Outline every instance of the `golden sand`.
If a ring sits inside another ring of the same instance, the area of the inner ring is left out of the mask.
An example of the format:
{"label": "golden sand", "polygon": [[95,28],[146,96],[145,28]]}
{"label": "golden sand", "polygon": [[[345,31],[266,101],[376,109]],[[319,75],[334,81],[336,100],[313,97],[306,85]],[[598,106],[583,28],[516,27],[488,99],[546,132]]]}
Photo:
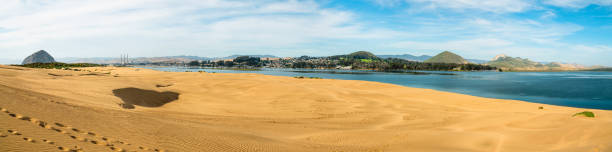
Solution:
{"label": "golden sand", "polygon": [[[85,68],[81,71],[35,69],[5,66],[0,67],[0,151],[209,151],[413,151],[417,152],[438,151],[451,151],[506,152],[510,151],[599,152],[612,151],[612,111],[585,109],[556,106],[510,100],[491,99],[425,89],[412,88],[389,84],[363,81],[319,79],[303,79],[255,74],[233,74],[186,72],[162,72],[144,69],[107,67],[103,68]],[[571,115],[587,110],[594,112],[597,117],[591,118]],[[133,109],[122,109],[131,105]],[[123,103],[122,98],[131,102]]]}

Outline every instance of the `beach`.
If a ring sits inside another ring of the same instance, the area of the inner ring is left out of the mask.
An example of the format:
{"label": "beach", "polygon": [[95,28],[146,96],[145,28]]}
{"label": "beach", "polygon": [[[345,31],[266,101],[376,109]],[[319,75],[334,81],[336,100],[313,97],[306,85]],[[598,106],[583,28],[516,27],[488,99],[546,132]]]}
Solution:
{"label": "beach", "polygon": [[[600,152],[612,151],[612,111],[557,106],[513,100],[492,99],[426,89],[415,88],[369,81],[298,78],[257,74],[238,74],[195,72],[163,72],[145,69],[120,67],[100,67],[82,68],[78,70],[36,69],[0,65],[0,151],[67,151],[71,150],[94,151],[327,151],[458,151],[496,152],[529,151],[573,152],[577,151]],[[582,111],[592,111],[596,117],[572,116]]]}

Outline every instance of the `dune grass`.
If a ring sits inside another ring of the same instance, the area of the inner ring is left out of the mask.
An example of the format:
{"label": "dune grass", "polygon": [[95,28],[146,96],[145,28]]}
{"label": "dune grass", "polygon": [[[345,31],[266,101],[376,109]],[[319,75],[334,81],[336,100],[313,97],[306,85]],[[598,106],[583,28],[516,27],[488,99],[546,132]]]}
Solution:
{"label": "dune grass", "polygon": [[103,66],[103,65],[87,63],[67,63],[56,62],[52,63],[34,63],[22,65],[16,65],[19,66],[31,68],[35,68],[54,69],[67,69],[77,67],[96,67]]}
{"label": "dune grass", "polygon": [[302,79],[306,79],[304,78],[311,79],[323,79],[319,77],[308,77],[300,76],[296,76],[293,78]]}
{"label": "dune grass", "polygon": [[595,114],[593,112],[587,111],[582,111],[584,112],[577,113],[572,116],[582,116],[580,115],[587,117],[595,117]]}

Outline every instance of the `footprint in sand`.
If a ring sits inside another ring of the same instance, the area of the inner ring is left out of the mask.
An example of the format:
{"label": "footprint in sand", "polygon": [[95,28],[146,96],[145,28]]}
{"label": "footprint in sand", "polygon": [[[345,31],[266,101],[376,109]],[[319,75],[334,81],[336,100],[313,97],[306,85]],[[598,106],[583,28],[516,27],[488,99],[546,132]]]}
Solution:
{"label": "footprint in sand", "polygon": [[22,120],[30,121],[32,119],[30,117],[21,115],[20,114],[16,114],[16,118]]}
{"label": "footprint in sand", "polygon": [[35,140],[31,138],[24,137],[23,140],[33,143],[35,143]]}
{"label": "footprint in sand", "polygon": [[64,127],[66,126],[60,123],[56,123],[58,122],[54,123],[56,126],[60,127]]}
{"label": "footprint in sand", "polygon": [[35,118],[30,118],[29,121],[34,124],[37,124],[41,121]]}
{"label": "footprint in sand", "polygon": [[78,146],[74,146],[74,148],[68,148],[58,145],[55,144],[55,142],[44,139],[40,140],[48,144],[56,146],[59,150],[69,152],[81,152],[84,150]]}
{"label": "footprint in sand", "polygon": [[87,132],[88,135],[97,137],[97,134],[96,134],[92,132]]}
{"label": "footprint in sand", "polygon": [[0,108],[0,111],[7,113],[9,113],[9,111],[8,110],[4,108]]}
{"label": "footprint in sand", "polygon": [[78,152],[83,151],[83,150],[75,146],[74,150],[73,148],[68,148],[60,146],[57,146],[58,149],[65,152]]}
{"label": "footprint in sand", "polygon": [[140,146],[138,148],[142,150],[149,150],[149,148]]}
{"label": "footprint in sand", "polygon": [[[53,123],[58,127],[54,127],[43,121],[38,119],[23,115],[9,112],[8,109],[0,108],[0,111],[7,113],[10,116],[22,120],[28,121],[43,128],[49,129],[57,132],[63,134],[67,134],[71,138],[83,142],[88,142],[92,144],[109,147],[112,150],[121,152],[125,152],[127,150],[115,146],[111,143],[117,143],[125,145],[132,145],[129,143],[117,140],[113,140],[90,131],[85,131],[66,125],[57,122]],[[82,137],[75,136],[64,130],[59,128],[64,128],[68,130],[71,130],[78,133],[95,137],[101,138],[104,142],[100,142],[95,140]],[[82,151],[82,149],[77,146],[74,148],[68,148],[56,145],[57,148],[62,151],[66,151],[75,152]],[[15,130],[8,130],[8,133],[15,135],[23,135]],[[23,140],[33,143],[37,141],[31,138],[23,138]],[[43,142],[53,145],[56,143],[45,139],[42,139]],[[150,150],[149,148],[138,146],[139,149],[144,150]],[[165,150],[153,149],[154,151],[159,152],[165,152]],[[9,136],[0,132],[0,137],[5,137]]]}
{"label": "footprint in sand", "polygon": [[44,139],[41,140],[44,142],[49,144],[53,144],[51,145],[55,144],[55,142]]}
{"label": "footprint in sand", "polygon": [[125,152],[125,150],[124,149],[111,146],[110,145],[109,149],[119,152]]}
{"label": "footprint in sand", "polygon": [[17,131],[11,130],[7,130],[10,134],[16,135],[20,135],[22,134]]}
{"label": "footprint in sand", "polygon": [[[59,150],[69,152],[81,152],[83,151],[81,147],[75,146],[75,148],[66,148],[58,145],[57,146],[55,142],[44,139],[41,140],[41,141],[48,144],[56,146]],[[36,140],[32,138],[24,137],[23,140],[31,143],[35,143],[37,142]],[[14,135],[22,135],[22,134],[14,130],[8,130],[8,132]]]}

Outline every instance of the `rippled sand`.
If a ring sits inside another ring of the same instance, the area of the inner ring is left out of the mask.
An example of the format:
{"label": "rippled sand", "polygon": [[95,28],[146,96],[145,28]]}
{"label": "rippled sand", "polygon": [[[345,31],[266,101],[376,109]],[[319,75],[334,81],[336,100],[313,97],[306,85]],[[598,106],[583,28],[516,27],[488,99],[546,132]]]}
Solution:
{"label": "rippled sand", "polygon": [[[93,151],[354,151],[477,151],[487,152],[526,151],[540,152],[545,151],[601,151],[612,151],[612,111],[563,107],[509,100],[492,99],[374,82],[320,79],[303,79],[255,74],[187,73],[163,72],[133,68],[86,68],[80,71],[33,69],[5,66],[0,67],[0,151],[68,151],[72,150]],[[596,113],[595,119],[572,115],[587,110]]]}

